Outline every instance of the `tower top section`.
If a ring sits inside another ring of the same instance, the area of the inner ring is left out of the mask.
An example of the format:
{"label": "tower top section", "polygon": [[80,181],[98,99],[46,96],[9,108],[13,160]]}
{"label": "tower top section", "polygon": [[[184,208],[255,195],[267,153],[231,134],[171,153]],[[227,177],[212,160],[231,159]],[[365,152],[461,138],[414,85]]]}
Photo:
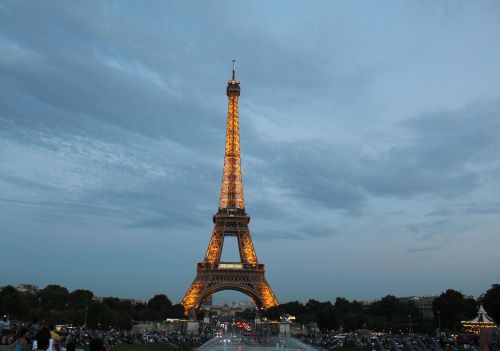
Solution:
{"label": "tower top section", "polygon": [[240,89],[239,82],[235,77],[235,60],[232,60],[232,65],[233,63],[232,70],[232,76],[231,80],[228,81],[228,84],[226,90],[227,96],[240,96]]}
{"label": "tower top section", "polygon": [[244,210],[245,207],[244,202],[242,176],[240,153],[239,114],[238,107],[238,101],[240,93],[239,81],[235,77],[235,68],[233,59],[233,64],[232,79],[228,81],[227,92],[228,99],[227,122],[225,149],[224,165],[220,198],[219,205],[219,211],[226,210]]}

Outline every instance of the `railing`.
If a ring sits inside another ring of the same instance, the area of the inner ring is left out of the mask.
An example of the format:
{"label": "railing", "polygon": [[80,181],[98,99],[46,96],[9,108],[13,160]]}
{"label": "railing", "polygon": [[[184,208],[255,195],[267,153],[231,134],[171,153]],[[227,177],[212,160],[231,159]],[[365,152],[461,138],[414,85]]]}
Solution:
{"label": "railing", "polygon": [[250,270],[265,271],[265,264],[254,264],[235,262],[228,262],[212,264],[205,262],[198,262],[198,269],[209,270]]}
{"label": "railing", "polygon": [[218,266],[219,269],[243,269],[243,264],[241,263],[219,263]]}

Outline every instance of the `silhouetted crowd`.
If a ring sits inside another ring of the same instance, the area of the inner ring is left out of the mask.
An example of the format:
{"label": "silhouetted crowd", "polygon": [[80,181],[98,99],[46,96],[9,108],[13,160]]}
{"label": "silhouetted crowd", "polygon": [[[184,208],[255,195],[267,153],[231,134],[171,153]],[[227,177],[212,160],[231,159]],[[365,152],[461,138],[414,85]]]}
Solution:
{"label": "silhouetted crowd", "polygon": [[53,325],[46,325],[35,320],[31,323],[27,325],[22,325],[18,327],[16,332],[13,332],[12,326],[6,315],[3,317],[0,324],[0,345],[8,345],[9,351],[83,351],[83,345],[88,344],[91,351],[109,351],[111,348],[111,344],[105,334],[96,330],[84,332],[66,332],[57,333]]}

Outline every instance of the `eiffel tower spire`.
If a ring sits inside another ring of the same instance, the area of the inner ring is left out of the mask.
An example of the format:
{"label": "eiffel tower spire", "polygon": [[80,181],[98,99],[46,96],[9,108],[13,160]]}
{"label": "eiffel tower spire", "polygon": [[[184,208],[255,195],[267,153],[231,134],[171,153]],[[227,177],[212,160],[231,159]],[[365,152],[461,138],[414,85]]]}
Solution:
{"label": "eiffel tower spire", "polygon": [[232,79],[228,81],[226,92],[228,99],[227,126],[226,133],[225,152],[222,182],[219,204],[219,210],[228,209],[245,209],[244,201],[240,151],[239,120],[238,100],[240,93],[239,81],[235,77],[235,59],[233,61]]}

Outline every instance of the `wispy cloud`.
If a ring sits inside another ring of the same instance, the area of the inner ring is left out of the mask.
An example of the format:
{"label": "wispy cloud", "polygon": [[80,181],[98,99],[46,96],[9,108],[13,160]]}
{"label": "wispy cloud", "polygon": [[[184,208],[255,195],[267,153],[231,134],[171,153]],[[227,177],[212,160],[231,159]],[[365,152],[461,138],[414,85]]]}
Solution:
{"label": "wispy cloud", "polygon": [[[169,246],[174,262],[197,260],[200,252],[187,253],[195,244],[202,252],[208,241],[220,188],[226,117],[225,85],[230,73],[230,59],[237,58],[237,76],[241,80],[240,117],[244,191],[255,242],[263,241],[284,265],[292,258],[279,254],[286,244],[288,252],[320,252],[324,247],[337,245],[357,254],[358,265],[367,265],[374,243],[381,248],[391,248],[396,237],[400,249],[415,254],[439,250],[461,230],[461,242],[491,238],[490,228],[498,227],[499,202],[494,197],[500,185],[500,129],[499,70],[500,50],[491,44],[500,30],[496,6],[485,2],[478,6],[443,3],[431,7],[413,3],[357,4],[332,2],[272,4],[261,2],[216,2],[199,6],[189,2],[155,2],[144,5],[110,1],[69,4],[48,1],[41,6],[20,2],[0,5],[0,178],[1,234],[7,233],[62,233],[73,240],[82,233],[106,238],[120,232],[120,254],[137,255],[136,241],[148,237],[151,250]],[[180,281],[194,272],[187,265],[169,273],[172,281]],[[304,269],[329,275],[330,271],[304,261]],[[173,240],[173,233],[182,234],[189,244]],[[185,287],[173,288],[172,294],[179,299]],[[324,259],[335,266],[333,254]],[[118,253],[110,253],[110,259],[120,260]],[[353,284],[352,295],[363,290]],[[43,239],[32,239],[34,248]],[[26,273],[24,281],[37,278]],[[67,253],[78,254],[70,245]]]}
{"label": "wispy cloud", "polygon": [[414,254],[428,253],[431,252],[440,251],[442,248],[439,246],[425,246],[421,247],[409,247],[406,251],[407,253]]}
{"label": "wispy cloud", "polygon": [[437,221],[413,223],[407,225],[407,228],[414,233],[418,235],[418,240],[422,241],[433,238],[443,235],[447,234],[448,230],[449,220],[435,220]]}
{"label": "wispy cloud", "polygon": [[471,204],[466,207],[465,212],[471,214],[496,214],[500,213],[500,203],[498,202],[491,202],[493,203],[489,203]]}

